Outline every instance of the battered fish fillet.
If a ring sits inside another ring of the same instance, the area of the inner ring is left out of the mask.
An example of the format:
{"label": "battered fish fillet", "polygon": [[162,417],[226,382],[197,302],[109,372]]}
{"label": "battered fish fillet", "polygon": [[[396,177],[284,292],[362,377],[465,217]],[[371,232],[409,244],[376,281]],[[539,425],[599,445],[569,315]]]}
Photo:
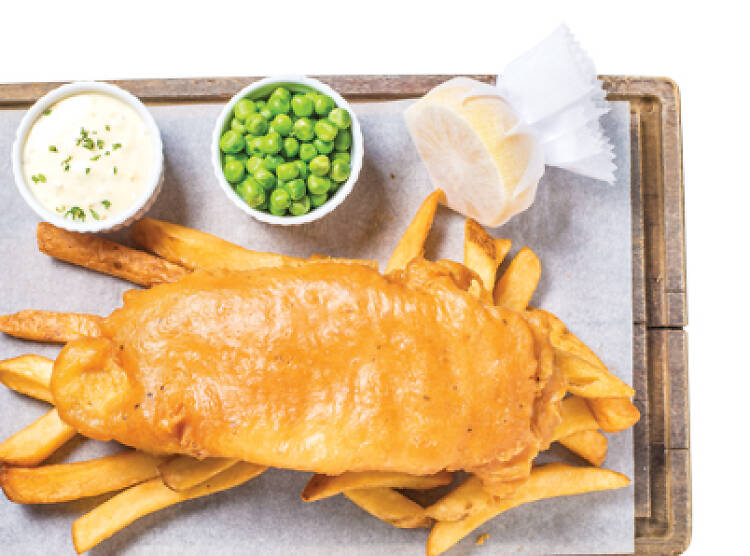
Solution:
{"label": "battered fish fillet", "polygon": [[430,474],[444,469],[476,471],[489,482],[529,473],[525,461],[549,444],[565,385],[551,362],[552,353],[543,331],[524,314],[487,306],[465,291],[448,266],[416,258],[401,272],[385,276],[366,266],[322,262],[242,272],[195,272],[173,283],[125,293],[123,306],[104,320],[102,337],[76,340],[66,345],[55,362],[51,388],[61,418],[85,435],[102,440],[112,439],[148,452],[237,458],[269,466],[331,474],[369,470]]}

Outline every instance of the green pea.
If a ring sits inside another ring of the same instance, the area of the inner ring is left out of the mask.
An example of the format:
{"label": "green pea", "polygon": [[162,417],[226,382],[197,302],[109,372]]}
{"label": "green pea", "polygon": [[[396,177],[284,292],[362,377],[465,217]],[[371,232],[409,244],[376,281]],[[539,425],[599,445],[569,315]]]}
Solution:
{"label": "green pea", "polygon": [[316,137],[325,141],[333,141],[336,136],[338,132],[337,126],[332,122],[326,118],[324,118],[317,121],[314,125],[314,130]]}
{"label": "green pea", "polygon": [[301,143],[299,151],[299,159],[305,162],[308,162],[314,158],[318,153],[316,147],[311,143]]}
{"label": "green pea", "polygon": [[280,156],[271,154],[273,155],[268,155],[264,158],[263,163],[263,167],[268,170],[272,172],[276,170],[278,166],[284,162],[284,158]]}
{"label": "green pea", "polygon": [[260,114],[251,114],[245,122],[245,131],[255,136],[261,136],[265,134],[268,128],[268,123],[266,119]]}
{"label": "green pea", "polygon": [[309,169],[306,163],[302,160],[298,160],[292,161],[298,169],[300,178],[306,179],[309,174]]}
{"label": "green pea", "polygon": [[256,111],[259,112],[266,107],[266,102],[263,100],[257,100],[256,102],[255,100]]}
{"label": "green pea", "polygon": [[261,168],[264,160],[262,156],[255,155],[247,159],[246,164],[246,169],[249,174],[254,174],[257,169]]}
{"label": "green pea", "polygon": [[274,210],[279,212],[284,211],[289,208],[291,203],[291,199],[290,195],[286,190],[281,188],[277,188],[272,191],[270,195],[269,202],[269,206],[273,212]]}
{"label": "green pea", "polygon": [[347,180],[351,172],[351,168],[348,162],[340,159],[335,159],[331,166],[330,174],[332,179],[336,182],[343,182]]}
{"label": "green pea", "polygon": [[283,87],[279,87],[274,90],[270,96],[270,98],[277,97],[283,98],[288,102],[291,98],[291,93],[287,88]]}
{"label": "green pea", "polygon": [[246,121],[247,117],[256,112],[256,105],[252,100],[243,98],[238,101],[235,105],[233,111],[235,117],[242,122]]}
{"label": "green pea", "polygon": [[268,105],[265,105],[263,109],[259,110],[259,114],[266,120],[269,121],[273,118],[275,114],[272,111]]}
{"label": "green pea", "polygon": [[336,106],[332,98],[326,95],[318,94],[315,99],[314,103],[315,113],[323,117],[329,114],[331,110]]}
{"label": "green pea", "polygon": [[258,155],[263,153],[261,146],[263,141],[263,136],[259,137],[254,137],[250,140],[249,147],[249,154]]}
{"label": "green pea", "polygon": [[325,155],[318,155],[309,162],[309,166],[310,172],[316,176],[325,176],[330,170],[331,166],[329,158]]}
{"label": "green pea", "polygon": [[243,163],[237,160],[230,160],[225,163],[223,172],[226,179],[231,183],[236,183],[242,180],[245,174],[245,167]]}
{"label": "green pea", "polygon": [[292,200],[296,201],[303,198],[307,192],[307,188],[306,184],[304,180],[300,178],[296,178],[291,180],[286,183],[284,188],[288,191]]}
{"label": "green pea", "polygon": [[324,154],[329,154],[333,151],[334,147],[334,141],[325,141],[319,138],[317,138],[312,142],[318,152]]}
{"label": "green pea", "polygon": [[245,140],[242,134],[234,130],[230,129],[223,134],[220,140],[219,145],[221,150],[226,153],[237,153],[245,148]]}
{"label": "green pea", "polygon": [[311,174],[307,179],[307,185],[309,190],[311,194],[315,195],[324,194],[330,190],[331,186],[331,182],[328,178],[315,175]]}
{"label": "green pea", "polygon": [[290,101],[282,97],[277,96],[269,98],[267,104],[267,108],[271,111],[273,115],[282,114],[287,114],[290,110]]}
{"label": "green pea", "polygon": [[351,161],[351,157],[350,153],[346,152],[335,152],[332,157],[332,160],[342,160],[348,163],[352,162]]}
{"label": "green pea", "polygon": [[295,178],[299,175],[299,170],[295,164],[291,162],[286,162],[279,165],[276,169],[276,174],[280,180],[287,181],[291,180]]}
{"label": "green pea", "polygon": [[231,119],[230,128],[231,129],[238,132],[239,133],[244,134],[245,130],[244,123],[238,119],[236,118]]}
{"label": "green pea", "polygon": [[236,160],[244,164],[245,164],[248,158],[247,154],[243,152],[237,153],[224,154],[224,161],[225,163],[230,160]]}
{"label": "green pea", "polygon": [[316,208],[321,206],[327,201],[328,197],[327,193],[321,194],[310,194],[310,200],[312,207]]}
{"label": "green pea", "polygon": [[290,158],[297,156],[300,147],[297,139],[290,137],[284,138],[282,150],[285,157]]}
{"label": "green pea", "polygon": [[281,139],[280,135],[276,132],[270,130],[265,136],[261,138],[260,148],[263,153],[270,154],[274,154],[279,152],[282,148]]}
{"label": "green pea", "polygon": [[291,109],[295,116],[302,117],[306,117],[311,115],[314,110],[314,104],[312,99],[306,95],[296,94],[291,101]]}
{"label": "green pea", "polygon": [[314,135],[314,126],[311,120],[307,117],[303,117],[295,121],[293,125],[293,135],[301,141],[308,141],[313,139]]}
{"label": "green pea", "polygon": [[340,130],[336,137],[334,141],[334,148],[338,151],[347,151],[351,147],[352,143],[352,135],[350,130]]}
{"label": "green pea", "polygon": [[351,117],[347,110],[339,107],[337,107],[332,109],[328,115],[328,119],[332,121],[339,129],[347,129],[351,124]]}
{"label": "green pea", "polygon": [[286,114],[279,114],[275,116],[270,125],[270,128],[278,133],[282,136],[287,136],[291,133],[293,124],[291,118]]}
{"label": "green pea", "polygon": [[309,197],[305,195],[298,200],[293,201],[290,206],[289,211],[292,215],[296,216],[300,216],[309,212],[311,206],[311,202]]}
{"label": "green pea", "polygon": [[266,169],[261,167],[262,168],[257,169],[253,175],[256,181],[267,191],[273,189],[276,185],[276,178],[273,173]]}
{"label": "green pea", "polygon": [[248,176],[238,185],[236,190],[239,196],[251,207],[256,207],[260,205],[264,202],[266,197],[265,192],[261,185],[252,177]]}

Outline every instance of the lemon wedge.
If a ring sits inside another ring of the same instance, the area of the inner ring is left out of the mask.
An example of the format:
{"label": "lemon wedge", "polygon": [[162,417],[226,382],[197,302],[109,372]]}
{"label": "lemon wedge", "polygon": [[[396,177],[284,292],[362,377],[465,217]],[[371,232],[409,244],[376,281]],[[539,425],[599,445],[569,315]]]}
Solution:
{"label": "lemon wedge", "polygon": [[523,123],[507,101],[500,96],[481,92],[482,83],[466,78],[454,78],[435,88],[406,110],[405,117],[408,129],[427,168],[433,186],[445,192],[447,206],[487,226],[499,226],[513,216],[529,207],[534,199],[537,184],[544,171],[544,153],[534,131]]}

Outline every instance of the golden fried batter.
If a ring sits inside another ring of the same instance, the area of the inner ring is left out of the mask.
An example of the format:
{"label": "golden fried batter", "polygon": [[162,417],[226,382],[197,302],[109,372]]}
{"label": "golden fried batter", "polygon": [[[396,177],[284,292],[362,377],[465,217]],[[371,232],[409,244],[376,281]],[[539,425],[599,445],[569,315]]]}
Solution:
{"label": "golden fried batter", "polygon": [[555,425],[562,380],[549,392],[550,371],[535,335],[522,314],[485,305],[460,288],[446,267],[420,259],[412,261],[404,272],[385,276],[366,266],[322,262],[242,272],[196,272],[175,282],[125,294],[123,307],[104,320],[102,337],[77,340],[66,345],[55,363],[52,390],[61,418],[84,434],[102,440],[113,439],[144,451],[238,458],[269,466],[336,474],[346,471],[374,470],[429,474],[445,469],[483,470],[497,474],[505,461],[512,465],[547,442],[546,431]]}

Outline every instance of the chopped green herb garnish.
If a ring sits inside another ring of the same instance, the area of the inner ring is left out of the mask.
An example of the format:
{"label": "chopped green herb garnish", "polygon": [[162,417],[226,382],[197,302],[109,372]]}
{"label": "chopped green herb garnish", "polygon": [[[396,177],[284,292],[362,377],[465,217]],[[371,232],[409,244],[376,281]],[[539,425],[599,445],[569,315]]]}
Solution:
{"label": "chopped green herb garnish", "polygon": [[89,174],[90,172],[90,168],[88,167],[86,168],[85,169],[85,174]]}
{"label": "chopped green herb garnish", "polygon": [[91,161],[97,161],[101,156],[101,154],[98,154],[90,158]]}
{"label": "chopped green herb garnish", "polygon": [[57,147],[54,145],[50,145],[49,147],[49,151],[52,152],[57,152]]}
{"label": "chopped green herb garnish", "polygon": [[66,208],[65,204],[60,206],[56,207],[56,212],[61,213],[65,212]]}
{"label": "chopped green herb garnish", "polygon": [[93,218],[97,220],[100,220],[100,216],[99,215],[94,209],[90,208],[89,210]]}
{"label": "chopped green herb garnish", "polygon": [[50,114],[51,113],[51,109],[47,109],[43,111],[43,115],[45,115],[45,116]]}
{"label": "chopped green herb garnish", "polygon": [[94,146],[94,142],[91,138],[87,138],[83,140],[83,142],[82,146],[87,149],[92,150],[93,150]]}
{"label": "chopped green herb garnish", "polygon": [[111,203],[110,201],[105,199],[101,202],[103,206],[107,209],[109,209],[111,205]]}
{"label": "chopped green herb garnish", "polygon": [[65,159],[65,160],[61,162],[61,164],[63,167],[64,171],[69,171],[70,167],[69,162],[71,161],[72,157],[73,156],[70,156]]}
{"label": "chopped green herb garnish", "polygon": [[106,151],[105,154],[107,156],[111,155],[110,154],[110,151]]}
{"label": "chopped green herb garnish", "polygon": [[121,143],[115,143],[112,145],[112,149],[114,150],[118,149],[122,147]]}
{"label": "chopped green herb garnish", "polygon": [[116,166],[114,167],[113,168],[113,174],[117,174],[118,170]]}
{"label": "chopped green herb garnish", "polygon": [[98,138],[96,142],[98,150],[99,149],[103,149],[104,145],[104,141]]}
{"label": "chopped green herb garnish", "polygon": [[40,173],[36,175],[32,175],[31,178],[34,183],[43,182],[41,183],[46,183],[46,175]]}
{"label": "chopped green herb garnish", "polygon": [[105,129],[106,131],[110,131],[110,127],[107,123],[107,125],[105,125]]}
{"label": "chopped green herb garnish", "polygon": [[78,220],[85,221],[86,216],[85,212],[81,208],[77,206],[73,206],[66,212],[64,216],[66,217],[70,216],[74,220]]}

